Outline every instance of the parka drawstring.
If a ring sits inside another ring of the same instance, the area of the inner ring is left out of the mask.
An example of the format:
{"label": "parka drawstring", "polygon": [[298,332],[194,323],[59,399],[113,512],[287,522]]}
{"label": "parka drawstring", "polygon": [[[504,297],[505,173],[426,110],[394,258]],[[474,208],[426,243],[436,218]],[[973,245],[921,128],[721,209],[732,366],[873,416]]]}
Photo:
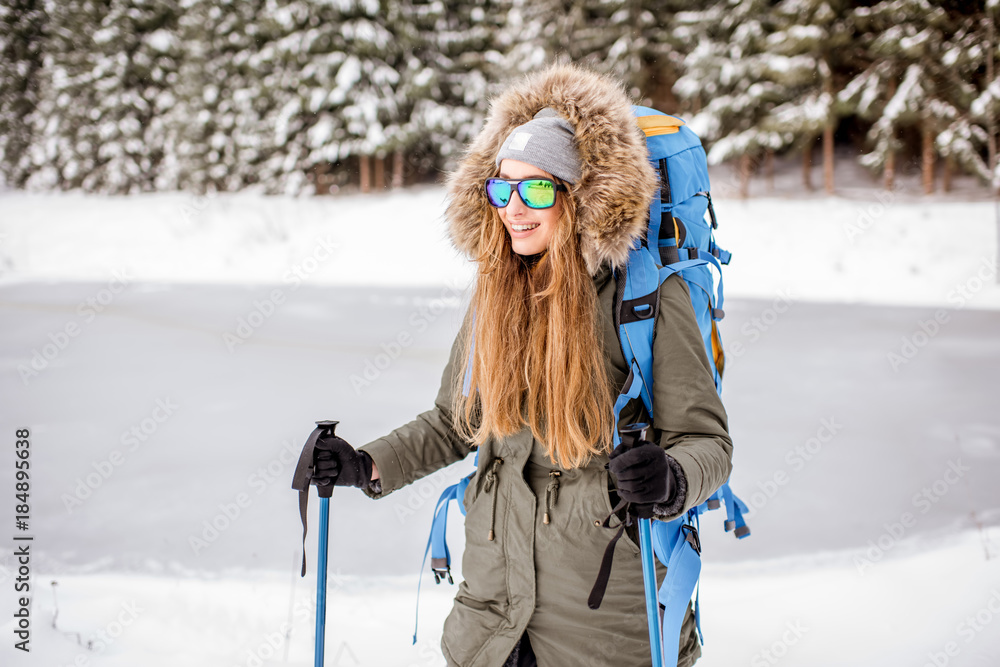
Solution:
{"label": "parka drawstring", "polygon": [[503,463],[503,459],[498,457],[494,459],[490,468],[487,473],[484,489],[487,493],[492,493],[490,524],[488,536],[488,540],[493,541],[495,537],[494,528],[497,503],[497,475],[499,468]]}
{"label": "parka drawstring", "polygon": [[543,518],[543,524],[550,524],[550,511],[551,505],[554,505],[557,500],[559,485],[559,479],[561,472],[557,470],[553,470],[549,472],[549,481],[546,488],[545,499],[545,510]]}

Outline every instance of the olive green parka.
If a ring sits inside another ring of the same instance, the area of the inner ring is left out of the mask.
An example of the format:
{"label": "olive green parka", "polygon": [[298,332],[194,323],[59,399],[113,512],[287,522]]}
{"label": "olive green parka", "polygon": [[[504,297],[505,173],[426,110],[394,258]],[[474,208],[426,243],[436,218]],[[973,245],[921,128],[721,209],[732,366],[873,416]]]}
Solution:
{"label": "olive green parka", "polygon": [[[462,575],[453,608],[444,625],[441,650],[452,667],[501,667],[525,632],[540,666],[642,667],[651,664],[640,554],[634,535],[625,534],[615,547],[614,564],[601,608],[592,611],[587,604],[605,550],[619,523],[614,517],[609,528],[601,526],[617,499],[605,454],[596,456],[584,467],[564,470],[552,461],[527,427],[510,437],[489,440],[479,449],[478,468],[462,499],[467,509]],[[472,257],[477,256],[476,224],[488,213],[480,185],[494,167],[491,157],[510,131],[547,105],[572,122],[585,171],[580,183],[574,185],[583,250],[598,295],[600,336],[607,368],[615,386],[622,387],[628,372],[611,314],[616,286],[611,267],[622,265],[629,247],[642,230],[655,181],[624,93],[605,77],[564,65],[530,77],[493,103],[487,123],[451,180],[448,214],[453,242]],[[656,441],[666,450],[680,487],[668,504],[655,506],[656,519],[671,520],[704,501],[730,476],[732,451],[725,411],[719,399],[685,282],[675,274],[661,286],[653,354],[653,421]],[[373,498],[382,497],[469,455],[471,448],[454,430],[451,412],[454,375],[461,372],[467,352],[463,341],[471,319],[467,312],[446,366],[434,407],[387,435],[361,447],[374,460],[381,477],[364,491]],[[701,654],[690,612],[681,631],[679,665],[690,665]],[[621,413],[621,423],[648,420],[645,409],[634,401]],[[467,180],[478,179],[479,189],[468,189]],[[658,564],[659,581],[666,571]]]}

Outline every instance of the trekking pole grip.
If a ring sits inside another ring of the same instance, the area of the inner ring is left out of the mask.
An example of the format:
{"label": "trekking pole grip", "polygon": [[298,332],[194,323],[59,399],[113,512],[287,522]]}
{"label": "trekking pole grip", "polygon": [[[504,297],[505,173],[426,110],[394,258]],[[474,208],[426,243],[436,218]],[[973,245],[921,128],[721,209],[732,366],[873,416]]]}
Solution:
{"label": "trekking pole grip", "polygon": [[[300,518],[303,528],[303,554],[301,575],[305,577],[306,569],[305,542],[307,531],[307,513],[309,489],[312,481],[315,465],[314,457],[316,445],[321,437],[335,437],[335,427],[340,422],[333,420],[316,421],[317,426],[313,429],[302,450],[293,475],[292,488],[299,492],[299,506]],[[324,486],[317,486],[317,491],[321,500],[332,498],[333,484]]]}
{"label": "trekking pole grip", "polygon": [[638,445],[644,441],[648,441],[648,436],[650,429],[650,423],[633,423],[624,426],[619,429],[621,437],[621,443],[619,446],[623,452]]}
{"label": "trekking pole grip", "polygon": [[[336,437],[335,433],[335,429],[339,422],[334,420],[326,420],[316,422],[317,428],[321,430],[319,438],[331,438]],[[326,486],[317,485],[318,496],[321,498],[331,498],[332,496],[334,485],[331,484]]]}

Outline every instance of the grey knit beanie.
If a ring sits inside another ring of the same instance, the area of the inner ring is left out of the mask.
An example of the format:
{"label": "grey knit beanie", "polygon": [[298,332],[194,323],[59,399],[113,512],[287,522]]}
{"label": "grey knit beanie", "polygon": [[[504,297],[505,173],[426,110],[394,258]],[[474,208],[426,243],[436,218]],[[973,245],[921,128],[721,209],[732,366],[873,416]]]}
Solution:
{"label": "grey knit beanie", "polygon": [[552,109],[544,108],[529,121],[512,130],[500,148],[495,161],[498,167],[503,159],[513,159],[533,165],[570,184],[576,184],[582,175],[579,154],[574,142],[574,131],[572,126]]}

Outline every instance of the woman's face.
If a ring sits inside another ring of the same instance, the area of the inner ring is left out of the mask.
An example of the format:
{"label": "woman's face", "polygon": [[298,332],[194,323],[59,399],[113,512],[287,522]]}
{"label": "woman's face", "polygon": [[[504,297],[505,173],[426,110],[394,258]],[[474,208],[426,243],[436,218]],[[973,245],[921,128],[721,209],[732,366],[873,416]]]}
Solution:
{"label": "woman's face", "polygon": [[[535,255],[547,249],[562,211],[562,194],[557,192],[554,206],[543,209],[533,209],[526,206],[515,189],[506,207],[498,209],[500,217],[511,239],[512,250],[519,255]],[[506,179],[521,179],[541,177],[555,179],[552,175],[527,163],[510,159],[501,160],[499,177]]]}

